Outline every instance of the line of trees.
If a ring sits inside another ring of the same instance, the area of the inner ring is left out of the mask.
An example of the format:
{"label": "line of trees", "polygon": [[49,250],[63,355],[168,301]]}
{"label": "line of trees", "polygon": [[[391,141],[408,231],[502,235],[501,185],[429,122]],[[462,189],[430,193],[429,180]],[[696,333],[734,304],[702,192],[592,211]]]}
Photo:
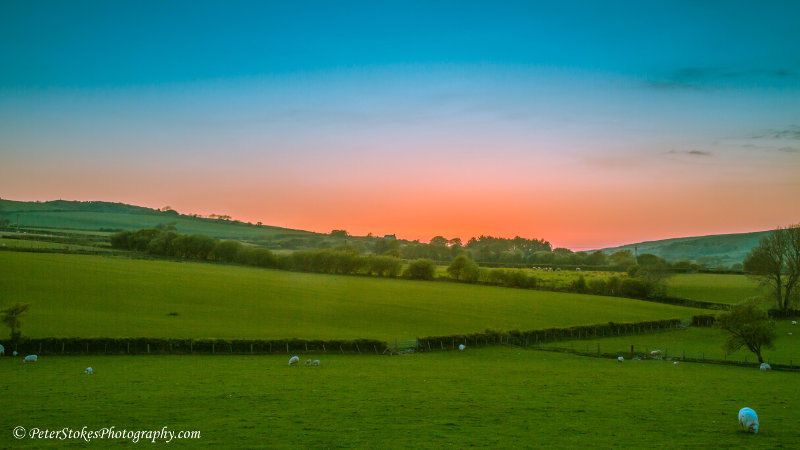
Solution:
{"label": "line of trees", "polygon": [[382,277],[397,277],[402,275],[412,279],[433,279],[436,265],[432,260],[422,259],[412,261],[404,273],[402,260],[398,257],[386,255],[362,255],[352,248],[344,247],[333,249],[305,250],[297,251],[287,254],[275,254],[267,249],[252,247],[233,240],[220,240],[201,234],[184,234],[156,229],[144,229],[136,231],[123,231],[113,234],[110,239],[112,248],[142,252],[155,256],[239,264],[294,271],[350,275],[366,275]]}

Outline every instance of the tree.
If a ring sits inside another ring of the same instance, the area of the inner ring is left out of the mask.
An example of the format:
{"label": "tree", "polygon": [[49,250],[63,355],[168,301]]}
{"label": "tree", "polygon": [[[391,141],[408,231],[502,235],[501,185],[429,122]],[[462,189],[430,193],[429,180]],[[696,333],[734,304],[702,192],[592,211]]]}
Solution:
{"label": "tree", "polygon": [[420,259],[417,259],[411,262],[405,272],[405,276],[411,279],[432,280],[435,273],[435,263],[429,259],[424,258]]}
{"label": "tree", "polygon": [[0,320],[11,329],[11,342],[18,342],[21,336],[21,329],[23,317],[31,304],[25,303],[17,303],[12,306],[0,312],[1,313]]}
{"label": "tree", "polygon": [[760,280],[764,284],[771,287],[777,305],[777,309],[786,314],[798,295],[796,290],[800,276],[800,223],[784,228],[780,227],[765,237],[761,239],[758,246],[752,249],[743,262],[744,271]]}
{"label": "tree", "polygon": [[666,293],[666,279],[673,275],[669,263],[663,259],[655,255],[649,254],[644,254],[639,257],[639,265],[633,267],[637,268],[635,275],[642,280],[645,290],[645,297],[650,298],[663,297]]}
{"label": "tree", "polygon": [[734,306],[728,313],[723,313],[717,317],[716,326],[730,333],[723,346],[727,353],[734,352],[745,346],[758,357],[759,362],[763,364],[762,348],[774,348],[773,343],[776,337],[774,323],[760,306],[760,301],[756,298],[752,298]]}
{"label": "tree", "polygon": [[478,280],[479,272],[479,268],[477,264],[464,254],[461,254],[454,259],[447,269],[448,274],[454,279],[459,281],[474,282]]}

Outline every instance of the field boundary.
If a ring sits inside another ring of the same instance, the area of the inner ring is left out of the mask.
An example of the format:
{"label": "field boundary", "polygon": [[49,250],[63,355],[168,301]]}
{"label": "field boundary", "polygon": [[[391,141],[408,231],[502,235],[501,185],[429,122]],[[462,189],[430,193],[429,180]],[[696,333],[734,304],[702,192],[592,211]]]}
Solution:
{"label": "field boundary", "polygon": [[181,339],[140,338],[23,338],[19,343],[6,345],[6,354],[16,351],[20,354],[55,355],[140,354],[254,354],[327,353],[352,353],[381,354],[390,346],[382,341],[367,339],[345,340],[316,340],[294,339],[271,340]]}
{"label": "field boundary", "polygon": [[483,332],[476,333],[418,338],[419,346],[419,351],[431,351],[455,349],[459,344],[478,347],[507,344],[525,347],[533,346],[543,343],[580,339],[589,339],[627,335],[633,335],[683,327],[683,319],[670,319],[629,323],[619,323],[609,322],[605,324],[601,324],[556,328],[541,329],[524,331],[516,330],[507,331],[487,330]]}

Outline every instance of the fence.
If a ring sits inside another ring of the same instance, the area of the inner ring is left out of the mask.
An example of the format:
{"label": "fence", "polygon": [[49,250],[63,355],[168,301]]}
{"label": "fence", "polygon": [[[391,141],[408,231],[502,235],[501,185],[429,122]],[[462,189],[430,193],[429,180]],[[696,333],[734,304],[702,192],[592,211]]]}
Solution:
{"label": "fence", "polygon": [[307,340],[301,339],[279,340],[213,340],[133,338],[94,338],[90,339],[74,338],[50,338],[30,339],[24,338],[20,343],[6,345],[6,355],[15,350],[20,354],[56,355],[97,354],[265,354],[298,352],[311,353],[372,353],[381,354],[389,345],[381,341],[364,339],[354,340]]}

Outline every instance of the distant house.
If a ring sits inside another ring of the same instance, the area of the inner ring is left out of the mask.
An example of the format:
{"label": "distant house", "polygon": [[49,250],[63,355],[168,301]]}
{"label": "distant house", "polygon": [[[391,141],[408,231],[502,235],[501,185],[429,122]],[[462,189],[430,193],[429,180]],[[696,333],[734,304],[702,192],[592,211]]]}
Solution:
{"label": "distant house", "polygon": [[391,235],[386,235],[385,234],[384,239],[390,240],[394,240],[396,239],[396,235],[394,234],[389,234]]}

